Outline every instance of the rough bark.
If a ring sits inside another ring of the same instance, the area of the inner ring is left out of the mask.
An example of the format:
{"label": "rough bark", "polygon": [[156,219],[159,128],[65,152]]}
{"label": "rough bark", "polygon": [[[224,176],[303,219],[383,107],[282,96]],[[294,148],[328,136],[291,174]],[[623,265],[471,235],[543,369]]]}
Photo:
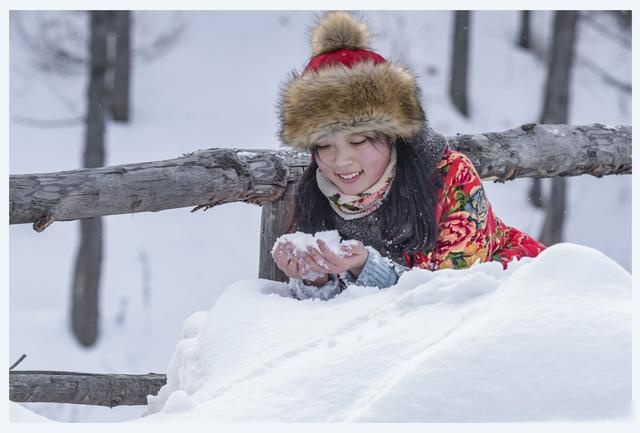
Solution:
{"label": "rough bark", "polygon": [[112,110],[112,117],[114,121],[125,122],[129,122],[129,106],[130,74],[131,70],[130,51],[130,47],[131,11],[114,11],[114,23],[116,39],[116,44],[113,75]]}
{"label": "rough bark", "polygon": [[[576,11],[556,11],[554,21],[553,44],[545,92],[544,106],[541,118],[541,123],[556,123],[563,124],[568,122],[568,118],[570,91],[570,76],[573,62],[578,14]],[[563,237],[563,230],[566,208],[567,185],[565,179],[555,178],[551,180],[552,184],[549,199],[542,199],[546,213],[539,239],[543,244],[549,246],[562,241]]]}
{"label": "rough bark", "polygon": [[469,113],[468,108],[468,99],[467,84],[469,48],[470,18],[470,11],[461,11],[454,11],[454,23],[453,46],[451,62],[451,72],[449,92],[453,104],[463,116],[468,117]]}
{"label": "rough bark", "polygon": [[[93,345],[97,339],[98,327],[98,303],[102,256],[102,223],[99,217],[80,221],[80,242],[75,263],[72,284],[71,324],[73,332],[79,342],[85,346]],[[107,61],[107,39],[110,16],[110,11],[90,11],[90,72],[88,92],[88,109],[83,160],[83,166],[89,168],[104,166],[105,156],[104,144],[105,126],[105,106],[108,99],[106,84]]]}
{"label": "rough bark", "polygon": [[57,221],[66,221],[99,216],[155,211],[192,206],[209,207],[224,203],[240,201],[259,203],[274,201],[280,197],[288,181],[297,180],[289,174],[291,167],[305,167],[309,161],[309,154],[287,151],[220,149],[211,149],[194,152],[176,159],[130,164],[92,169],[83,169],[47,174],[10,175],[10,220],[11,224],[36,222],[43,216],[48,215]]}
{"label": "rough bark", "polygon": [[166,375],[150,373],[143,375],[113,374],[98,374],[67,372],[41,371],[9,371],[9,397],[12,402],[29,402],[66,403],[104,406],[113,407],[121,405],[147,405],[147,395],[156,395],[162,386],[166,385]]}
{"label": "rough bark", "polygon": [[[298,183],[292,182],[288,184],[284,193],[280,199],[273,202],[267,202],[262,206],[261,227],[260,247],[259,270],[259,278],[285,282],[289,278],[275,265],[270,253],[277,238],[283,234],[287,233],[294,212],[297,195],[297,189]],[[299,179],[302,176],[303,168],[299,168],[297,175]]]}
{"label": "rough bark", "polygon": [[[309,155],[301,152],[268,150],[210,149],[194,152],[177,159],[44,174],[10,175],[10,224],[33,223],[38,230],[51,221],[66,221],[99,216],[144,212],[195,206],[209,207],[224,203],[243,201],[258,204],[275,201],[281,197],[287,184],[299,180],[294,168],[309,165]],[[631,140],[632,130],[630,126],[607,126],[598,124],[579,126],[527,124],[507,131],[448,137],[450,146],[467,154],[483,179],[501,182],[515,178],[569,176],[588,174],[599,177],[605,175],[631,173]]]}

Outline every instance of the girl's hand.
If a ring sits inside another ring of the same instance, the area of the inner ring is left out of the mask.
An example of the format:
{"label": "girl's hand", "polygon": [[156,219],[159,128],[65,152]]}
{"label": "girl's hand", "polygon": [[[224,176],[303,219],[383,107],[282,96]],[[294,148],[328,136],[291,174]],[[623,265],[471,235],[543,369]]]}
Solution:
{"label": "girl's hand", "polygon": [[368,252],[361,241],[351,241],[352,245],[341,245],[340,249],[345,253],[345,256],[338,255],[332,252],[323,241],[318,239],[317,243],[320,249],[320,252],[313,248],[308,248],[306,253],[303,258],[310,269],[319,273],[330,273],[339,274],[349,269],[357,278],[361,272],[368,257]]}
{"label": "girl's hand", "polygon": [[[275,247],[273,254],[273,258],[278,268],[284,272],[287,277],[304,280],[308,273],[309,265],[304,261],[304,257],[294,257],[293,246],[290,242],[279,242]],[[308,284],[316,286],[322,286],[328,282],[328,278],[327,271],[323,270],[318,272],[324,275],[320,278],[310,281],[304,281]]]}

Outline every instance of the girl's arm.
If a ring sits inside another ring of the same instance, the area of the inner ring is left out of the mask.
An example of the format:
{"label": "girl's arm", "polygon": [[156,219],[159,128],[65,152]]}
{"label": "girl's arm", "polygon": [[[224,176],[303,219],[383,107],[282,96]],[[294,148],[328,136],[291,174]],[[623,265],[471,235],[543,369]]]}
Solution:
{"label": "girl's arm", "polygon": [[315,298],[323,300],[327,300],[332,298],[341,292],[345,288],[340,283],[340,282],[335,274],[328,274],[328,281],[323,285],[318,287],[318,286],[307,284],[302,279],[290,278],[288,286],[292,297],[301,300]]}
{"label": "girl's arm", "polygon": [[388,258],[383,256],[374,248],[370,246],[366,246],[368,253],[367,260],[364,265],[361,272],[356,276],[350,270],[341,275],[346,282],[362,286],[377,287],[382,289],[394,285],[398,281],[399,277],[407,268],[394,262]]}

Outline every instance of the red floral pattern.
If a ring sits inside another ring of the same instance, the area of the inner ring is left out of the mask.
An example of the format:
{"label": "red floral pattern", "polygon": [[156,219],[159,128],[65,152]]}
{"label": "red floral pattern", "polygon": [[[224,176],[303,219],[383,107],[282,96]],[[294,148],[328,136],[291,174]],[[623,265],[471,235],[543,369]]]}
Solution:
{"label": "red floral pattern", "polygon": [[436,211],[436,216],[439,222],[439,232],[438,239],[433,249],[429,252],[413,254],[405,253],[405,258],[408,266],[434,270],[448,268],[460,269],[470,267],[474,262],[500,261],[505,269],[511,260],[526,257],[536,257],[545,247],[541,243],[516,228],[507,226],[493,214],[491,206],[486,197],[480,178],[471,162],[464,154],[447,149],[438,167],[444,177],[444,184],[439,193],[439,201]]}

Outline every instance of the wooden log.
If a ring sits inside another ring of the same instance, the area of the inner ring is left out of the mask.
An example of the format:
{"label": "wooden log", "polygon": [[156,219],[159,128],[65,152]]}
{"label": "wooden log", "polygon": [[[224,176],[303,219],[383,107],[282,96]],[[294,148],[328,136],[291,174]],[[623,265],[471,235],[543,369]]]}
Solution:
{"label": "wooden log", "polygon": [[172,160],[138,163],[90,169],[80,169],[55,173],[10,175],[10,224],[34,223],[36,231],[45,228],[54,221],[67,221],[98,216],[157,211],[185,207],[206,208],[224,203],[242,201],[259,204],[276,200],[283,192],[287,183],[297,180],[289,177],[290,167],[305,167],[310,159],[308,154],[290,151],[223,149],[211,149],[197,151]]}
{"label": "wooden log", "polygon": [[[273,202],[266,203],[262,206],[261,227],[259,269],[259,278],[270,279],[270,280],[286,282],[288,278],[275,264],[271,255],[271,250],[277,238],[283,234],[287,233],[293,214],[297,197],[297,182],[290,182],[283,195],[280,199]],[[300,167],[300,177],[303,170]]]}
{"label": "wooden log", "polygon": [[473,163],[482,179],[500,182],[517,178],[540,178],[562,176],[574,176],[587,174],[598,177],[614,174],[631,174],[632,165],[631,152],[632,126],[610,126],[595,124],[578,126],[564,125],[546,125],[531,123],[499,133],[486,133],[470,135],[460,135],[448,138],[451,148],[465,153]]}
{"label": "wooden log", "polygon": [[[283,194],[288,183],[298,181],[299,172],[291,169],[308,165],[310,156],[303,152],[267,150],[211,149],[197,151],[179,158],[169,160],[42,174],[19,174],[10,176],[10,224],[34,223],[34,229],[41,230],[53,221],[65,221],[100,216],[153,211],[194,206],[198,209],[205,209],[219,204],[240,201],[261,204],[278,200]],[[448,138],[451,148],[464,152],[471,159],[482,178],[501,182],[520,177],[540,177],[587,175],[631,174],[631,126],[606,126],[597,124],[580,126],[527,124],[504,132],[463,135]]]}
{"label": "wooden log", "polygon": [[142,375],[120,374],[98,374],[71,372],[43,371],[9,371],[9,396],[11,401],[18,402],[39,402],[95,405],[113,407],[121,405],[147,405],[147,395],[156,395],[162,386],[166,385],[166,375],[151,373]]}

